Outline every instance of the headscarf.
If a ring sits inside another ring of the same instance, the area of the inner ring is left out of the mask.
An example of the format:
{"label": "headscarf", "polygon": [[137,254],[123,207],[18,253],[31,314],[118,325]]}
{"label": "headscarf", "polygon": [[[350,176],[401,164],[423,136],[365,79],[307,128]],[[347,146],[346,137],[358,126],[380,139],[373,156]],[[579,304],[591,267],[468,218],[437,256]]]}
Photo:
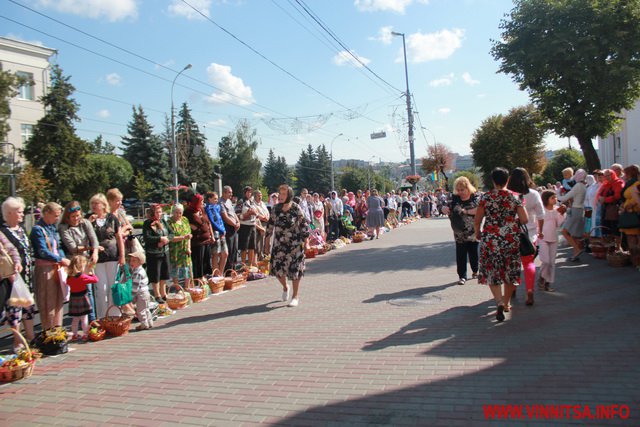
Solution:
{"label": "headscarf", "polygon": [[201,204],[203,200],[203,196],[199,194],[194,194],[190,201],[189,206],[194,212],[196,212],[201,209],[200,208]]}
{"label": "headscarf", "polygon": [[587,176],[587,174],[585,170],[583,169],[579,169],[575,172],[574,176],[574,180],[577,182],[584,182]]}
{"label": "headscarf", "polygon": [[593,175],[587,175],[586,179],[586,183],[588,187],[589,187],[596,183],[596,181]]}

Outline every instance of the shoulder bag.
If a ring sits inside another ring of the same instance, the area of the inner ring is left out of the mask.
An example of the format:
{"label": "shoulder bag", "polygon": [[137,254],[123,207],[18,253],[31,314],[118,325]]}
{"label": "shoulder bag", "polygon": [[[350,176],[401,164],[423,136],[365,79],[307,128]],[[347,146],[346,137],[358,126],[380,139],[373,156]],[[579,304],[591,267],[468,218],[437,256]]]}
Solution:
{"label": "shoulder bag", "polygon": [[129,303],[133,301],[132,288],[132,277],[128,267],[126,264],[124,267],[118,266],[116,277],[116,282],[111,287],[113,304],[117,306],[121,306]]}
{"label": "shoulder bag", "polygon": [[14,261],[8,253],[4,248],[4,245],[0,244],[0,278],[4,279],[11,276],[15,273],[15,268]]}
{"label": "shoulder bag", "polygon": [[519,251],[521,256],[528,256],[535,255],[536,251],[534,246],[530,239],[527,226],[524,224],[520,224],[520,233],[519,231],[520,238],[520,242]]}

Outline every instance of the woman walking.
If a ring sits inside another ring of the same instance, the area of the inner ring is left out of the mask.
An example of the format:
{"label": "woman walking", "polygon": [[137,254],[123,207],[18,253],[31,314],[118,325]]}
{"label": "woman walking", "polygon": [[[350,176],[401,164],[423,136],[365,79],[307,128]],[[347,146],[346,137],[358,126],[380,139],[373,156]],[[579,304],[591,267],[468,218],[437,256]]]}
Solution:
{"label": "woman walking", "polygon": [[[270,275],[275,276],[283,286],[282,300],[286,302],[291,298],[288,306],[297,307],[299,303],[299,286],[305,270],[305,243],[310,233],[309,225],[299,205],[293,202],[293,189],[289,186],[284,184],[279,187],[279,203],[273,207],[267,228],[266,241],[266,252],[272,254],[270,262]],[[293,292],[291,296],[290,288],[287,284],[287,279],[292,280]],[[271,235],[273,235],[273,243],[271,247]]]}
{"label": "woman walking", "polygon": [[[510,309],[510,301],[512,294],[520,279],[520,268],[521,264],[519,252],[519,224],[526,224],[528,220],[527,214],[521,203],[506,187],[510,173],[505,168],[494,168],[491,174],[494,189],[482,195],[475,215],[475,238],[480,241],[480,258],[478,280],[480,284],[488,284],[497,305],[496,320],[501,323],[505,319],[504,312]],[[483,218],[486,218],[483,229],[481,226]],[[504,285],[504,294],[501,286]]]}
{"label": "woman walking", "polygon": [[580,262],[579,256],[584,252],[582,245],[582,240],[585,228],[584,221],[584,204],[587,190],[585,182],[587,174],[583,169],[578,169],[574,175],[574,179],[575,183],[571,189],[565,194],[558,197],[558,201],[563,202],[571,201],[571,206],[568,210],[566,219],[562,230],[562,234],[573,249],[573,255],[567,259],[572,262]]}
{"label": "woman walking", "polygon": [[472,279],[476,279],[478,274],[478,242],[475,238],[474,222],[479,200],[476,190],[467,177],[461,176],[454,181],[454,194],[451,200],[450,205],[443,208],[443,213],[449,216],[454,234],[454,238],[456,247],[456,255],[457,273],[459,278],[458,285],[464,285],[468,279],[467,276],[467,259],[471,267],[472,273]]}
{"label": "woman walking", "polygon": [[[508,185],[508,189],[518,194],[518,196],[524,207],[527,213],[528,219],[527,228],[529,237],[533,244],[537,247],[537,240],[541,235],[544,222],[544,208],[541,197],[538,191],[533,188],[534,184],[525,168],[515,168],[511,173]],[[527,293],[526,305],[530,306],[534,304],[534,288],[536,272],[536,267],[534,262],[535,254],[531,255],[521,256],[521,260],[524,272],[524,276]]]}
{"label": "woman walking", "polygon": [[380,228],[383,227],[385,222],[383,209],[384,205],[384,200],[379,195],[377,189],[373,189],[367,201],[368,210],[366,220],[367,226],[372,234],[372,240],[374,237],[378,240],[380,233]]}

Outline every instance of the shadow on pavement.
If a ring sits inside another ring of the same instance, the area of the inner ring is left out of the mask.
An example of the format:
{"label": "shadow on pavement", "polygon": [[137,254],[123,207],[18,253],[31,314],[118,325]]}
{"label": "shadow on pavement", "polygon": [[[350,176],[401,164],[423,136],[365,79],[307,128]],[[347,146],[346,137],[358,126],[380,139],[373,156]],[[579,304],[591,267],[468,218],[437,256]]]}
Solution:
{"label": "shadow on pavement", "polygon": [[190,316],[168,321],[157,326],[153,329],[163,329],[185,324],[197,324],[203,322],[214,321],[222,319],[246,315],[250,315],[268,312],[280,308],[287,307],[283,305],[270,306],[277,302],[270,302],[268,303],[242,307],[231,310],[203,315],[195,316]]}
{"label": "shadow on pavement", "polygon": [[426,295],[440,291],[441,291],[451,286],[455,286],[457,282],[455,282],[444,285],[436,286],[430,286],[419,288],[410,289],[404,290],[398,292],[385,294],[378,294],[371,298],[363,301],[363,303],[372,303],[383,302],[394,299],[401,298],[406,298],[426,296]]}

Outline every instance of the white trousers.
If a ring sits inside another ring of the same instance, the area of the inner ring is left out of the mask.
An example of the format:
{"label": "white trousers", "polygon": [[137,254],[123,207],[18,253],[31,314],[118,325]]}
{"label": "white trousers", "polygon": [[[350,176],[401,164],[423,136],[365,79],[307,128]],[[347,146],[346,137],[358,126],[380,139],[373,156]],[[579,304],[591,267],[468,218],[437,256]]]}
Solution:
{"label": "white trousers", "polygon": [[[115,284],[118,261],[110,261],[112,262],[97,263],[95,267],[95,274],[98,279],[98,283],[94,284],[93,291],[95,303],[95,312],[98,319],[105,317],[107,309],[113,304],[111,289],[111,285]],[[111,315],[116,315],[119,313],[114,309]]]}
{"label": "white trousers", "polygon": [[547,242],[543,240],[538,240],[539,250],[539,256],[541,263],[539,271],[540,276],[548,283],[553,283],[555,279],[556,259],[558,244],[558,242]]}

